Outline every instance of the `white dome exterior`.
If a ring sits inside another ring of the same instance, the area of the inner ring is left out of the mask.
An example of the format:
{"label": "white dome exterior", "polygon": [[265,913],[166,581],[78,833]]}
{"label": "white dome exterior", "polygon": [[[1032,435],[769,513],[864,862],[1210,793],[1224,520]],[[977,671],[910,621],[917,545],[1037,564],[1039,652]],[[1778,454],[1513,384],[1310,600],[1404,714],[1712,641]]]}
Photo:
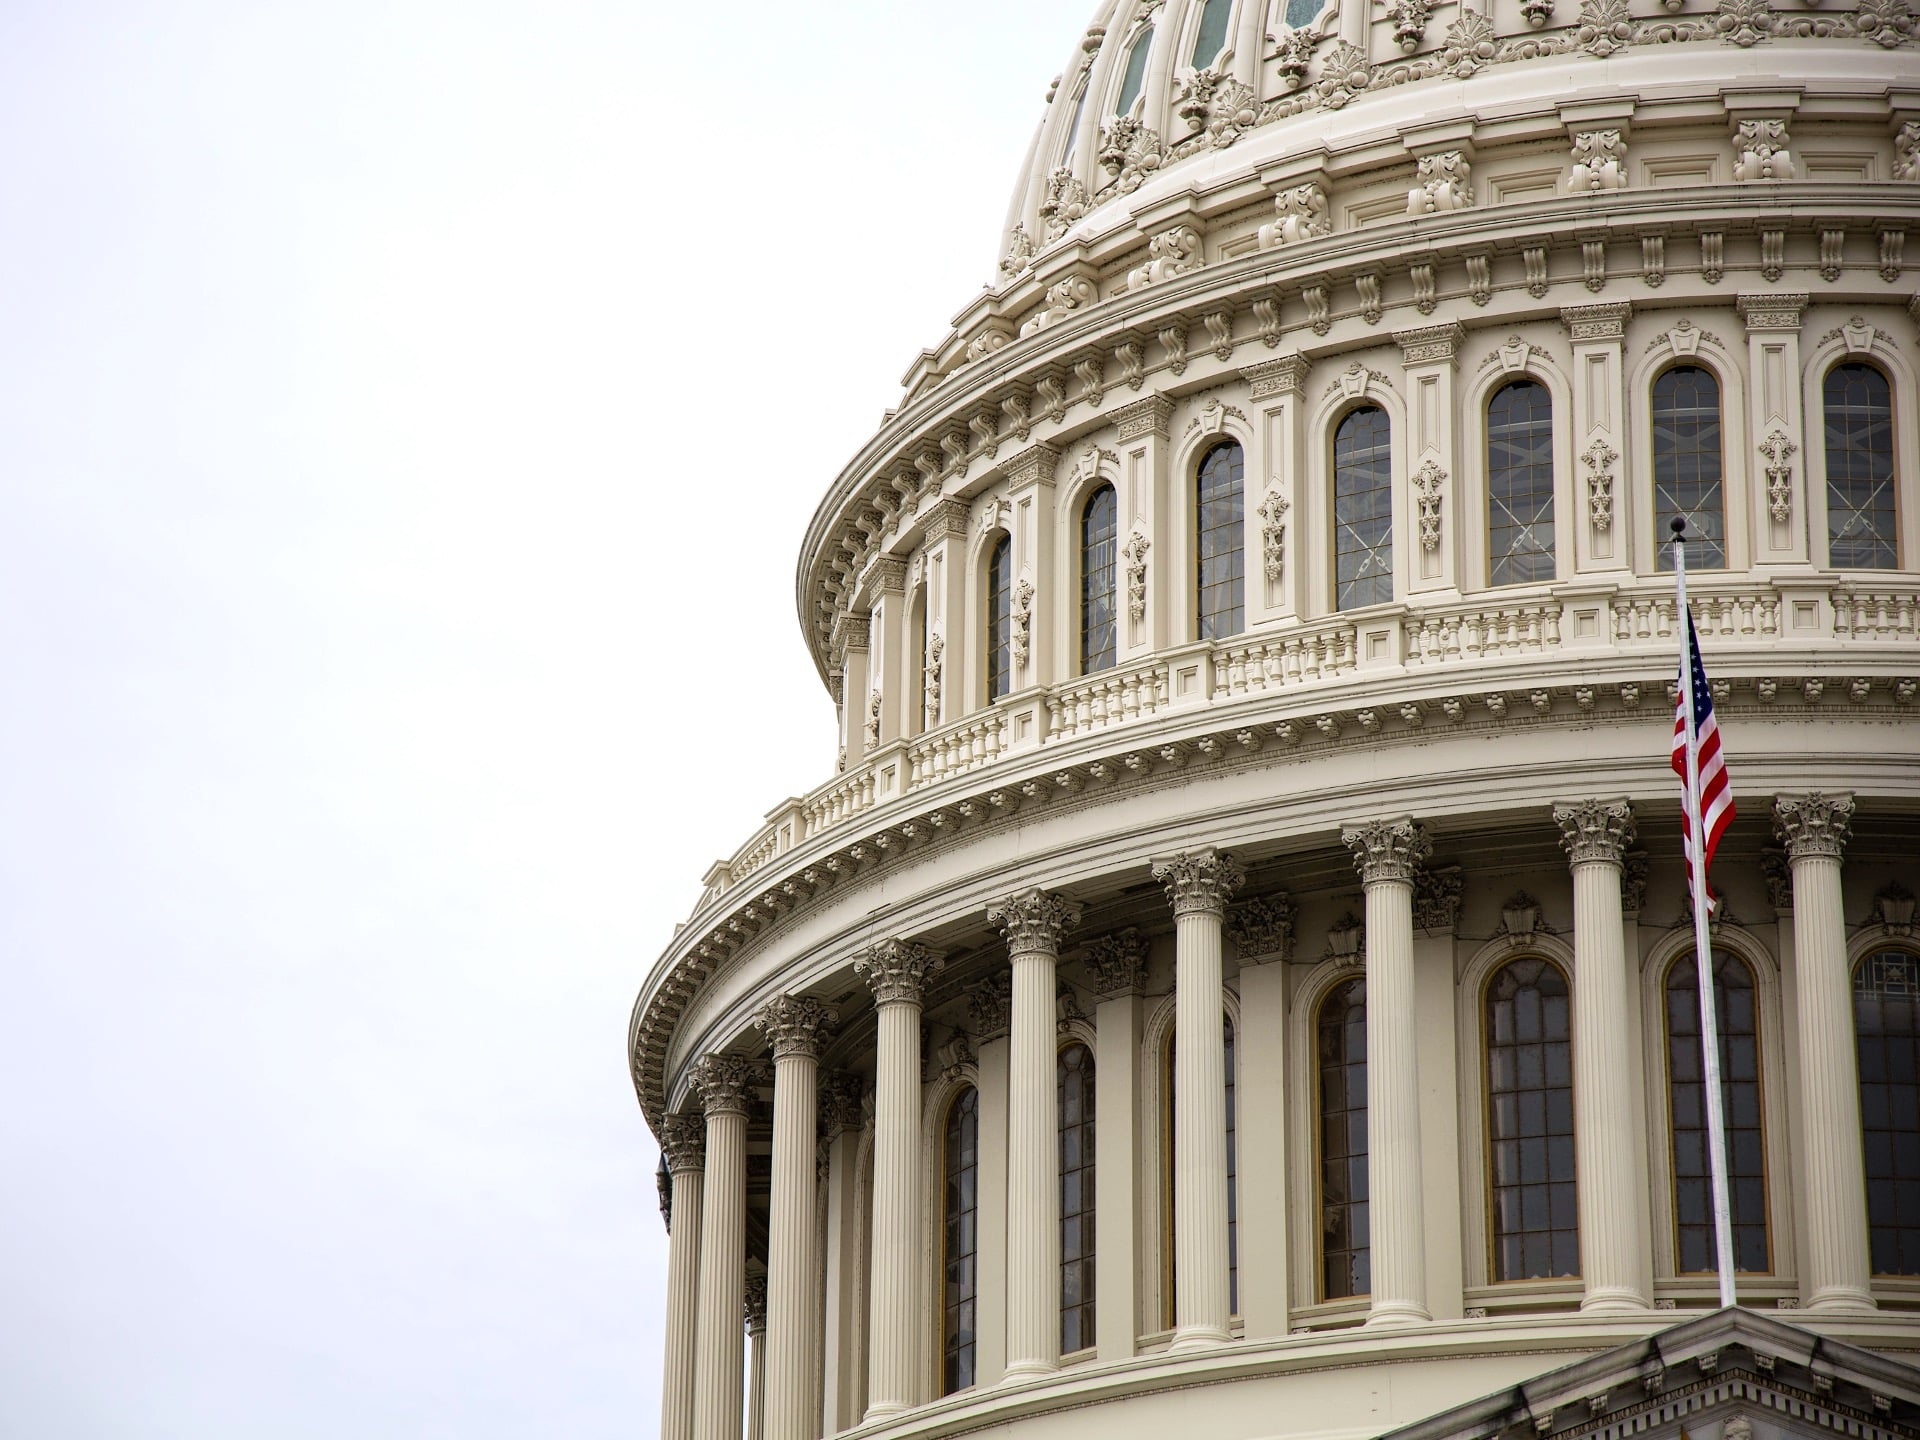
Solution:
{"label": "white dome exterior", "polygon": [[[1920,818],[1920,251],[1920,55],[1908,2],[1497,0],[1490,4],[1120,0],[1100,12],[1056,88],[1015,191],[995,278],[907,375],[904,400],[828,489],[800,549],[800,624],[842,716],[836,772],[724,858],[637,998],[629,1054],[636,1091],[672,1170],[667,1436],[1282,1436],[1565,1434],[1914,1434],[1920,1321],[1920,1062],[1906,1037]],[[1676,508],[1700,538],[1689,583],[1740,814],[1715,860],[1739,1130],[1741,1300],[1794,1323],[1659,1331],[1717,1303],[1700,1229],[1684,1001],[1692,951],[1669,753],[1678,620],[1663,541]],[[1618,1381],[1675,1338],[1748,1367],[1695,1402]],[[1817,1341],[1868,1421],[1766,1399]],[[1474,1404],[1579,1361],[1543,1413]],[[1545,1038],[1502,1038],[1537,1005]]]}

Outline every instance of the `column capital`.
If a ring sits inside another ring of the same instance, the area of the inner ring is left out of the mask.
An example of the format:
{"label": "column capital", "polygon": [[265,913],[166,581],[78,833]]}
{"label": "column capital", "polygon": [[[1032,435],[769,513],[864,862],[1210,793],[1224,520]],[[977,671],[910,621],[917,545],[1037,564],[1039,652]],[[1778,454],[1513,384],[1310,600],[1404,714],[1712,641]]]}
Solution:
{"label": "column capital", "polygon": [[817,1129],[822,1136],[830,1138],[846,1131],[857,1129],[864,1123],[865,1086],[861,1077],[851,1072],[829,1071],[819,1077],[817,1089]]}
{"label": "column capital", "polygon": [[761,1068],[744,1056],[728,1054],[709,1054],[696,1063],[690,1074],[690,1083],[708,1117],[725,1113],[748,1114],[753,1090]]}
{"label": "column capital", "polygon": [[927,979],[940,971],[944,964],[943,957],[917,942],[892,937],[875,945],[854,960],[853,965],[856,973],[866,980],[879,1005],[903,1001],[919,1006]]}
{"label": "column capital", "polygon": [[780,995],[771,1000],[753,1017],[752,1024],[767,1035],[775,1059],[791,1056],[817,1059],[821,1043],[830,1027],[837,1018],[837,1012],[820,1000],[808,996]]}
{"label": "column capital", "polygon": [[1815,856],[1839,859],[1850,834],[1850,822],[1855,806],[1850,794],[1803,793],[1776,796],[1774,807],[1775,830],[1792,861]]}
{"label": "column capital", "polygon": [[1611,800],[1590,799],[1558,804],[1552,808],[1552,818],[1561,831],[1561,839],[1571,866],[1593,863],[1623,864],[1625,852],[1637,834],[1630,802],[1622,798]]}
{"label": "column capital", "polygon": [[1151,866],[1151,877],[1163,883],[1176,916],[1191,913],[1223,914],[1227,900],[1244,880],[1244,868],[1231,857],[1210,848],[1176,854],[1153,862]]}
{"label": "column capital", "polygon": [[670,1174],[700,1172],[704,1165],[705,1131],[703,1116],[692,1113],[678,1113],[665,1116],[659,1137],[662,1152],[666,1159]]}
{"label": "column capital", "polygon": [[1098,937],[1085,946],[1083,957],[1092,975],[1096,991],[1105,999],[1139,990],[1144,985],[1147,972],[1148,941],[1136,927],[1127,927],[1119,931]]}
{"label": "column capital", "polygon": [[1003,969],[977,982],[967,989],[968,1018],[972,1036],[983,1042],[998,1038],[1009,1030],[1012,1004],[1012,976],[1010,971]]}
{"label": "column capital", "polygon": [[1010,953],[1016,955],[1039,952],[1056,956],[1063,936],[1079,924],[1081,906],[1056,893],[1036,888],[1029,888],[990,905],[986,912],[988,922],[1001,930]]}
{"label": "column capital", "polygon": [[1293,952],[1294,926],[1294,907],[1285,891],[1276,891],[1269,895],[1253,897],[1233,908],[1226,919],[1225,932],[1244,964],[1290,960]]}
{"label": "column capital", "polygon": [[1430,933],[1443,931],[1450,934],[1456,929],[1464,887],[1464,877],[1459,866],[1432,868],[1420,863],[1415,868],[1413,880],[1414,892],[1413,903],[1414,923],[1417,928]]}
{"label": "column capital", "polygon": [[765,1330],[767,1322],[768,1281],[765,1274],[747,1276],[744,1284],[743,1301],[744,1320],[749,1333],[758,1333]]}
{"label": "column capital", "polygon": [[1412,883],[1416,866],[1431,856],[1431,842],[1424,829],[1409,816],[1395,819],[1370,821],[1343,827],[1341,839],[1353,853],[1355,865],[1365,885],[1380,883]]}

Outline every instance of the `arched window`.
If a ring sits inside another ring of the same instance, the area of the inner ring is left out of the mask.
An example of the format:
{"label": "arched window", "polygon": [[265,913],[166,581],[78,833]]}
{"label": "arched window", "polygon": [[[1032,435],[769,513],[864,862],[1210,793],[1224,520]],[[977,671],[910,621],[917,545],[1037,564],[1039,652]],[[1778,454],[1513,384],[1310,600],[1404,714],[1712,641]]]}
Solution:
{"label": "arched window", "polygon": [[1551,399],[1545,385],[1526,378],[1500,387],[1489,403],[1487,413],[1487,463],[1490,581],[1494,585],[1552,581],[1555,577],[1554,548],[1554,490]]}
{"label": "arched window", "polygon": [[1671,547],[1665,543],[1667,521],[1677,513],[1688,520],[1688,569],[1724,569],[1727,563],[1719,386],[1712,373],[1698,366],[1677,365],[1661,373],[1653,384],[1651,409],[1657,566],[1662,571],[1672,570]]}
{"label": "arched window", "polygon": [[977,1283],[978,1094],[970,1086],[955,1097],[948,1110],[943,1143],[943,1395],[974,1384]]}
{"label": "arched window", "polygon": [[1485,1000],[1492,1269],[1494,1281],[1504,1281],[1578,1275],[1579,1267],[1570,1042],[1570,1000],[1566,979],[1557,967],[1542,958],[1521,958],[1507,963],[1490,979]]}
{"label": "arched window", "polygon": [[[1742,959],[1722,949],[1712,954],[1736,1269],[1761,1274],[1771,1270],[1766,1195],[1766,1173],[1756,994],[1753,972]],[[1711,1272],[1717,1268],[1696,961],[1690,952],[1674,962],[1668,972],[1665,992],[1676,1239],[1676,1271],[1681,1274]]]}
{"label": "arched window", "polygon": [[1335,430],[1334,451],[1335,607],[1343,611],[1393,599],[1392,554],[1391,433],[1389,417],[1378,406],[1363,406],[1348,413]]}
{"label": "arched window", "polygon": [[1209,449],[1199,465],[1196,484],[1197,594],[1198,639],[1214,639],[1238,634],[1244,627],[1243,482],[1244,456],[1239,444],[1225,440]]}
{"label": "arched window", "polygon": [[986,657],[987,698],[990,703],[1009,693],[1012,677],[1011,634],[1011,539],[1003,534],[993,544],[988,557],[986,576]]}
{"label": "arched window", "polygon": [[1212,66],[1227,43],[1233,0],[1205,0],[1190,59],[1191,66],[1196,69],[1204,69]]}
{"label": "arched window", "polygon": [[1116,116],[1127,116],[1143,90],[1145,69],[1151,52],[1154,28],[1150,22],[1140,31],[1129,52],[1119,93],[1113,112]]}
{"label": "arched window", "polygon": [[1094,491],[1083,508],[1081,518],[1081,572],[1080,665],[1082,674],[1091,674],[1114,666],[1117,656],[1116,589],[1117,577],[1117,501],[1113,487],[1105,484]]}
{"label": "arched window", "polygon": [[1891,391],[1887,378],[1877,367],[1861,363],[1843,363],[1829,371],[1823,386],[1830,565],[1836,568],[1897,568],[1895,485]]}
{"label": "arched window", "polygon": [[1057,167],[1072,167],[1077,137],[1083,119],[1089,85],[1083,82],[1075,99],[1073,112],[1065,134],[1061,151],[1057,163]]}
{"label": "arched window", "polygon": [[1920,1275],[1920,956],[1903,950],[1883,949],[1863,957],[1854,970],[1854,1003],[1872,1271],[1883,1275]]}
{"label": "arched window", "polygon": [[1074,1042],[1060,1050],[1057,1061],[1059,1143],[1060,1147],[1061,1307],[1060,1354],[1067,1355],[1095,1344],[1095,1067],[1093,1054],[1084,1043]]}
{"label": "arched window", "polygon": [[1321,1278],[1322,1298],[1329,1300],[1370,1294],[1366,999],[1364,976],[1337,985],[1321,1003],[1317,1017]]}
{"label": "arched window", "polygon": [[932,658],[929,652],[929,630],[926,586],[922,585],[914,590],[910,612],[913,617],[914,648],[910,660],[912,689],[903,699],[903,714],[908,734],[919,734],[939,723],[937,715],[927,713],[930,694],[928,679],[932,666]]}
{"label": "arched window", "polygon": [[1285,11],[1285,22],[1292,29],[1297,30],[1311,23],[1325,6],[1325,0],[1287,0]]}
{"label": "arched window", "polygon": [[[1176,1264],[1174,1187],[1173,1180],[1175,1140],[1175,1064],[1177,1035],[1170,1029],[1164,1056],[1164,1074],[1166,1101],[1164,1136],[1165,1144],[1162,1167],[1164,1232],[1162,1239],[1166,1259],[1165,1316],[1169,1328],[1175,1323],[1175,1280]],[[1235,1033],[1231,1017],[1223,1014],[1223,1026],[1228,1224],[1229,1300],[1230,1313],[1239,1314],[1237,1260],[1237,1161],[1235,1059]]]}

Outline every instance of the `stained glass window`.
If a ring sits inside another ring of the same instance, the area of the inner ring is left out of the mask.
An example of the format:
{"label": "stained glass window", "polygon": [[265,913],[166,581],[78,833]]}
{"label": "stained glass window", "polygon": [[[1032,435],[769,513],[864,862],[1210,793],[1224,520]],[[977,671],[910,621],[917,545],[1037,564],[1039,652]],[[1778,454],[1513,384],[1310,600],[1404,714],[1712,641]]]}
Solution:
{"label": "stained glass window", "polygon": [[978,1094],[969,1086],[956,1097],[949,1108],[944,1137],[943,1324],[943,1395],[974,1384],[977,1283]]}
{"label": "stained glass window", "polygon": [[1487,415],[1487,461],[1490,579],[1493,586],[1554,580],[1554,490],[1551,400],[1547,389],[1535,380],[1522,380],[1501,387],[1490,400]]}
{"label": "stained glass window", "polygon": [[1114,666],[1117,654],[1116,601],[1117,565],[1117,503],[1113,486],[1102,485],[1093,493],[1083,508],[1081,520],[1081,572],[1080,661],[1082,674],[1091,674]]}
{"label": "stained glass window", "polygon": [[1191,66],[1197,70],[1212,66],[1227,43],[1233,0],[1205,0],[1190,60]]}
{"label": "stained glass window", "polygon": [[1830,370],[1823,386],[1830,565],[1839,568],[1897,568],[1897,556],[1892,403],[1889,383],[1880,370],[1867,364],[1845,363]]}
{"label": "stained glass window", "polygon": [[[1714,951],[1714,986],[1736,1270],[1755,1273],[1770,1271],[1765,1156],[1755,977],[1744,961],[1727,951]],[[1666,983],[1669,1089],[1678,1274],[1701,1273],[1717,1270],[1696,961],[1690,952],[1672,965]]]}
{"label": "stained glass window", "polygon": [[1320,1004],[1317,1026],[1321,1275],[1322,1297],[1328,1300],[1370,1294],[1366,997],[1365,978],[1355,978],[1335,987]]}
{"label": "stained glass window", "polygon": [[1064,1356],[1095,1344],[1095,1067],[1093,1054],[1085,1044],[1076,1042],[1060,1050],[1057,1063],[1061,1193],[1060,1204],[1061,1250],[1061,1328],[1060,1351]]}
{"label": "stained glass window", "polygon": [[1579,1268],[1570,1031],[1570,997],[1565,977],[1549,960],[1523,957],[1507,963],[1493,977],[1486,992],[1485,1015],[1493,1279],[1503,1281],[1577,1275]]}
{"label": "stained glass window", "polygon": [[1392,555],[1391,432],[1389,417],[1377,406],[1364,406],[1351,411],[1337,426],[1334,445],[1335,609],[1344,611],[1393,599]]}
{"label": "stained glass window", "polygon": [[987,564],[986,607],[986,652],[987,698],[991,703],[1009,692],[1012,676],[1011,637],[1011,539],[1003,534],[993,544]]}
{"label": "stained glass window", "polygon": [[1243,453],[1239,444],[1229,441],[1215,445],[1203,458],[1197,475],[1197,599],[1198,635],[1200,639],[1222,638],[1240,633],[1244,626],[1244,588]]}
{"label": "stained glass window", "polygon": [[1688,523],[1687,565],[1689,569],[1724,569],[1727,563],[1719,388],[1715,377],[1703,367],[1680,365],[1664,371],[1653,383],[1651,408],[1654,478],[1655,529],[1662,542],[1656,544],[1657,567],[1664,572],[1672,569],[1672,550],[1665,541],[1668,521],[1675,514],[1684,515]]}
{"label": "stained glass window", "polygon": [[1119,94],[1114,110],[1115,115],[1124,116],[1128,114],[1142,91],[1146,66],[1151,52],[1154,27],[1149,23],[1135,40],[1129,53]]}
{"label": "stained glass window", "polygon": [[1886,948],[1863,957],[1854,970],[1854,1002],[1871,1264],[1875,1274],[1920,1275],[1920,955]]}

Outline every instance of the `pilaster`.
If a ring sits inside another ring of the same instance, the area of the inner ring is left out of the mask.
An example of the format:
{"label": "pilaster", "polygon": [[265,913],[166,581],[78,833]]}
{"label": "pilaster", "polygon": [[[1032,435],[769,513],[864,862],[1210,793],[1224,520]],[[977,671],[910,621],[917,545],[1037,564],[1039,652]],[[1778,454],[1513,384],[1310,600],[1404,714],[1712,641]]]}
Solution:
{"label": "pilaster", "polygon": [[1402,548],[1408,557],[1405,595],[1458,589],[1461,523],[1457,497],[1458,456],[1455,441],[1455,369],[1457,348],[1466,331],[1457,321],[1394,334],[1401,347],[1407,395],[1409,435],[1405,456],[1415,504]]}
{"label": "pilaster", "polygon": [[1812,511],[1807,494],[1800,352],[1801,315],[1809,297],[1804,293],[1739,294],[1736,304],[1745,322],[1748,340],[1749,452],[1742,463],[1729,456],[1729,474],[1753,477],[1744,488],[1749,504],[1747,527],[1752,539],[1752,562],[1755,566],[1809,564]]}
{"label": "pilaster", "polygon": [[1566,307],[1560,312],[1572,339],[1573,432],[1578,473],[1575,479],[1575,571],[1580,574],[1618,572],[1632,563],[1629,541],[1640,501],[1630,475],[1625,378],[1624,332],[1633,308],[1628,301]]}
{"label": "pilaster", "polygon": [[1140,1246],[1140,1164],[1136,1119],[1141,1101],[1138,1057],[1143,1035],[1139,993],[1146,976],[1147,942],[1132,928],[1096,940],[1084,953],[1099,998],[1096,1008],[1096,1164],[1095,1325],[1098,1360],[1104,1363],[1132,1357],[1139,1328],[1137,1258]]}
{"label": "pilaster", "polygon": [[758,1067],[742,1056],[709,1054],[694,1067],[689,1080],[705,1111],[706,1130],[695,1381],[694,1440],[737,1440],[741,1433],[744,1371],[745,1218],[746,1126]]}
{"label": "pilaster", "polygon": [[1240,1026],[1235,1040],[1241,1082],[1237,1089],[1238,1175],[1239,1213],[1247,1219],[1238,1228],[1239,1309],[1246,1338],[1281,1338],[1289,1333],[1289,1270],[1286,1186],[1288,1143],[1286,1105],[1287,963],[1293,950],[1294,910],[1285,892],[1274,892],[1237,905],[1228,914],[1225,933],[1239,957]]}
{"label": "pilaster", "polygon": [[702,1198],[706,1122],[699,1114],[674,1114],[666,1116],[661,1129],[661,1147],[669,1168],[672,1199],[665,1327],[665,1351],[662,1370],[661,1440],[691,1440],[693,1427],[699,1264],[702,1224]]}
{"label": "pilaster", "polygon": [[1292,563],[1288,551],[1290,537],[1316,532],[1306,512],[1309,488],[1298,482],[1308,472],[1302,416],[1303,386],[1310,362],[1295,354],[1267,361],[1241,370],[1254,401],[1261,403],[1262,468],[1246,475],[1245,503],[1249,530],[1246,548],[1246,597],[1248,628],[1253,629],[1267,620],[1303,616],[1305,566]]}

